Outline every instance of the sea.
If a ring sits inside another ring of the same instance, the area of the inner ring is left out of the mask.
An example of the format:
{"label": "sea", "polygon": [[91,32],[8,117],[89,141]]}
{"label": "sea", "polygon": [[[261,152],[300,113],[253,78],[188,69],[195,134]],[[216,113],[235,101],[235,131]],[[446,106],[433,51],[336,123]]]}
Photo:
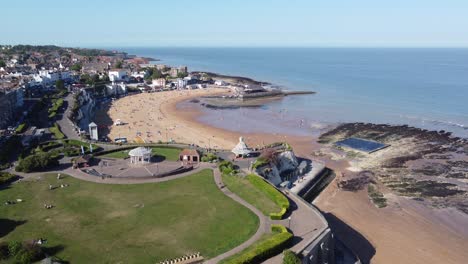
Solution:
{"label": "sea", "polygon": [[159,59],[158,63],[176,66],[187,65],[190,71],[204,71],[252,78],[259,81],[265,81],[289,90],[313,91],[317,94],[291,96],[276,100],[257,108],[223,109],[201,109],[205,114],[200,116],[199,121],[214,126],[239,132],[259,132],[282,133],[302,135],[319,134],[331,126],[346,122],[363,122],[393,124],[404,124],[431,130],[443,130],[452,132],[456,136],[468,138],[468,49],[420,48],[191,48],[164,48],[160,47],[128,48],[119,49],[135,55]]}

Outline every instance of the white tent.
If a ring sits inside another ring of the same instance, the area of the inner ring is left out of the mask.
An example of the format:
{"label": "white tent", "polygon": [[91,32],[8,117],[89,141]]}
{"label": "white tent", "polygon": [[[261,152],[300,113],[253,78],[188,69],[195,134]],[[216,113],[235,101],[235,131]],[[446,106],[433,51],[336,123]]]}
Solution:
{"label": "white tent", "polygon": [[244,141],[243,137],[241,137],[239,138],[239,142],[232,150],[232,152],[237,156],[244,156],[249,154],[252,152],[250,148],[248,148],[248,147]]}
{"label": "white tent", "polygon": [[134,164],[141,163],[149,163],[150,161],[152,152],[150,148],[140,147],[133,149],[130,151],[129,152],[130,159],[130,163]]}

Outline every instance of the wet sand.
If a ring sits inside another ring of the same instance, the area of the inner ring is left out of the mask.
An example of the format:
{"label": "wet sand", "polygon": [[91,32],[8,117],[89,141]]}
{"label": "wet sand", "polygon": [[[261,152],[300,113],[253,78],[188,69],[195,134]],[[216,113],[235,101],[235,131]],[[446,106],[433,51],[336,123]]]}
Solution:
{"label": "wet sand", "polygon": [[[366,191],[351,192],[338,189],[333,181],[314,202],[326,216],[335,233],[362,258],[364,263],[464,263],[468,256],[468,244],[466,215],[462,214],[457,211],[431,209],[405,198],[393,196],[388,207],[380,209],[376,208],[369,200]],[[201,146],[231,149],[236,144],[240,134],[206,125],[196,121],[201,113],[191,108],[178,109],[177,103],[194,97],[225,92],[219,89],[208,89],[210,90],[176,91],[128,96],[113,102],[111,108],[99,112],[97,117],[98,125],[102,122],[109,124],[119,118],[128,125],[121,126],[112,126],[109,134],[111,138],[124,136],[131,140],[136,136],[136,131],[141,131],[143,139],[149,142],[166,141],[166,138],[173,139],[177,142],[193,143]],[[312,158],[311,154],[322,147],[313,136],[297,136],[253,133],[242,135],[250,146],[262,145],[284,140],[290,143],[297,155]],[[345,160],[335,159],[328,157],[320,157],[328,166],[336,171],[349,173],[350,163]]]}

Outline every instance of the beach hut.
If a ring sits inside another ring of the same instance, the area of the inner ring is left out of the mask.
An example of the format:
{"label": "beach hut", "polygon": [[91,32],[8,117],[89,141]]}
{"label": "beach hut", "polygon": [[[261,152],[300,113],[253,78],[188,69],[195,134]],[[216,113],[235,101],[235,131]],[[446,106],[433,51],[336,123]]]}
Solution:
{"label": "beach hut", "polygon": [[179,160],[183,162],[185,166],[186,165],[191,164],[195,164],[200,162],[200,156],[199,152],[195,149],[183,149],[179,154]]}
{"label": "beach hut", "polygon": [[152,150],[149,148],[142,147],[138,147],[129,151],[130,161],[131,164],[140,164],[149,163],[151,159],[152,154]]}
{"label": "beach hut", "polygon": [[247,156],[252,153],[252,150],[249,148],[248,147],[244,141],[243,137],[239,137],[239,142],[232,150],[236,157],[243,157]]}

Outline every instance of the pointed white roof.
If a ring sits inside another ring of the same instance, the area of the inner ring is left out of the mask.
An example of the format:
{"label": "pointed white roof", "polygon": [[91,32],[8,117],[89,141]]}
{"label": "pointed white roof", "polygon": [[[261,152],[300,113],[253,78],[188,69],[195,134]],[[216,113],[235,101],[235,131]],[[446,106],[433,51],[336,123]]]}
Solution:
{"label": "pointed white roof", "polygon": [[130,152],[129,150],[129,156],[137,156],[142,157],[146,156],[151,155],[151,149],[143,147],[139,147],[134,149],[133,148]]}
{"label": "pointed white roof", "polygon": [[96,126],[98,125],[93,122],[92,121],[89,125],[89,127],[98,127]]}
{"label": "pointed white roof", "polygon": [[239,142],[232,150],[232,152],[237,155],[245,155],[251,153],[251,151],[248,147],[244,141],[243,137],[241,137],[239,138]]}

